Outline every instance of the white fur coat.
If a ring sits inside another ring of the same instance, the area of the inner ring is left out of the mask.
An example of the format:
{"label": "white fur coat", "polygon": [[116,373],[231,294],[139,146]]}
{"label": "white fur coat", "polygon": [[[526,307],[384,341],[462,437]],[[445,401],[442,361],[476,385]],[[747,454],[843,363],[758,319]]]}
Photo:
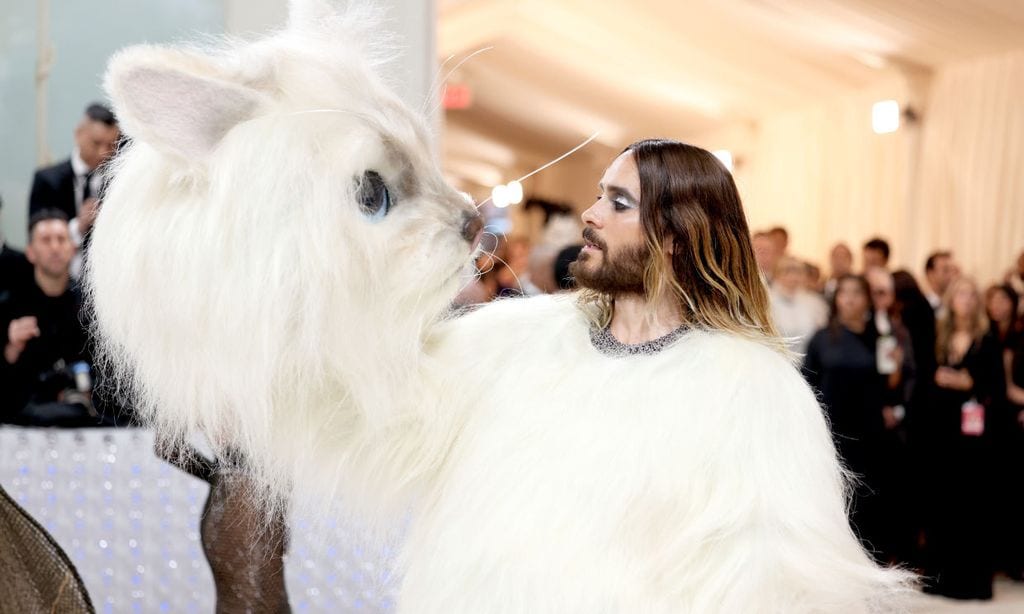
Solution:
{"label": "white fur coat", "polygon": [[570,297],[506,300],[445,324],[435,333],[431,354],[444,394],[432,400],[458,416],[458,430],[428,481],[403,554],[405,573],[399,611],[423,613],[482,612],[616,612],[771,613],[887,611],[904,577],[877,568],[864,553],[845,519],[843,478],[820,406],[795,368],[776,351],[728,334],[693,330],[657,355],[610,357],[592,348],[586,319]]}

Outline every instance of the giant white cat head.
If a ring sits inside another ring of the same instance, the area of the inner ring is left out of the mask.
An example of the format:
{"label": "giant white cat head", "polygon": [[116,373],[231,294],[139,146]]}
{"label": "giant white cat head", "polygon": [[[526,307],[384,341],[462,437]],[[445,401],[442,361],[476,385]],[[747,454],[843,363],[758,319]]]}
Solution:
{"label": "giant white cat head", "polygon": [[368,12],[351,8],[337,15],[319,2],[294,2],[290,26],[282,32],[254,43],[231,43],[212,49],[139,46],[120,51],[110,62],[105,83],[131,145],[118,155],[88,253],[88,285],[103,353],[120,374],[141,414],[172,435],[202,429],[217,443],[257,453],[275,448],[274,460],[286,464],[330,445],[334,435],[357,427],[339,406],[350,403],[387,405],[415,369],[423,330],[445,309],[467,265],[480,224],[475,209],[443,181],[429,147],[424,120],[405,107],[374,73],[373,46],[377,23]]}

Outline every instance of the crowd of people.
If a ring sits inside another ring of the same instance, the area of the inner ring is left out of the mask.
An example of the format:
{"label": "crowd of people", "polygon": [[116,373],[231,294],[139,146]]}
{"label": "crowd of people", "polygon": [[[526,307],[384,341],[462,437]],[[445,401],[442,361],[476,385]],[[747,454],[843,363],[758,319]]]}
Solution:
{"label": "crowd of people", "polygon": [[88,246],[89,231],[96,216],[104,185],[99,169],[113,154],[120,136],[116,116],[103,104],[89,104],[74,131],[74,149],[66,160],[38,170],[33,178],[29,202],[28,240],[24,254],[4,243],[0,263],[0,343],[3,347],[3,358],[0,362],[0,422],[48,426],[82,426],[113,425],[126,420],[124,412],[117,411],[113,404],[92,395],[98,379],[88,340],[88,327],[79,280]]}
{"label": "crowd of people", "polygon": [[[852,272],[850,248],[838,244],[832,251],[833,272],[823,285],[805,270],[804,296],[830,303],[828,322],[809,335],[810,322],[821,322],[820,304],[778,324],[795,349],[807,346],[802,362],[807,379],[820,393],[832,425],[837,446],[849,469],[859,478],[850,517],[862,540],[882,560],[902,563],[922,570],[927,580],[925,590],[956,598],[991,599],[993,574],[1000,572],[1021,581],[1024,562],[1024,531],[1019,520],[1024,509],[1018,486],[1024,466],[1024,405],[1019,392],[1024,381],[1024,328],[1017,289],[1024,280],[1024,253],[1013,272],[983,290],[975,279],[961,274],[950,251],[936,251],[924,262],[923,288],[909,271],[888,271],[889,244],[880,238],[863,245],[863,271]],[[793,311],[793,299],[776,289],[782,282],[780,269],[770,269],[771,260],[761,263],[773,286],[773,308],[778,312]]]}

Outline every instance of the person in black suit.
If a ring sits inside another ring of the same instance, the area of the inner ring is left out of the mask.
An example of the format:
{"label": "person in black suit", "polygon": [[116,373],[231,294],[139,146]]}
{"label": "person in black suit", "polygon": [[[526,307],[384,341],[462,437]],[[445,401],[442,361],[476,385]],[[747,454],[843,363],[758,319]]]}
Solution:
{"label": "person in black suit", "polygon": [[[74,133],[75,146],[69,158],[54,165],[36,170],[29,200],[29,218],[42,210],[55,209],[62,211],[69,218],[69,229],[75,246],[81,248],[85,237],[93,223],[103,186],[101,174],[95,171],[111,157],[115,150],[120,134],[116,117],[108,107],[94,102],[88,106]],[[73,275],[78,273],[78,267],[75,263],[72,268]]]}
{"label": "person in black suit", "polygon": [[[24,284],[31,279],[33,271],[32,267],[22,252],[10,247],[0,235],[0,302],[4,301],[15,288]],[[0,198],[0,210],[4,199]]]}
{"label": "person in black suit", "polygon": [[4,392],[0,405],[0,421],[24,424],[55,425],[81,425],[98,423],[91,400],[91,365],[86,328],[82,320],[82,293],[70,277],[69,268],[75,249],[70,239],[66,216],[60,210],[50,209],[37,212],[30,221],[29,238],[26,254],[33,267],[31,282],[17,288],[0,305],[0,340],[4,352],[0,365],[0,387]]}

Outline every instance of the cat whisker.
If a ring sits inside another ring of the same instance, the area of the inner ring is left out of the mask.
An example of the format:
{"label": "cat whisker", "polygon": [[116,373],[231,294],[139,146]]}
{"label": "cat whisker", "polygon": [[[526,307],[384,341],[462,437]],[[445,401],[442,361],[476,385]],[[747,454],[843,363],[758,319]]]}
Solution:
{"label": "cat whisker", "polygon": [[[493,49],[493,46],[488,46],[475,51],[460,61],[449,71],[445,75],[441,81],[442,84],[446,84],[447,80],[462,66],[472,58],[482,53]],[[433,115],[438,109],[443,102],[443,96],[439,96],[439,100],[435,101],[428,115],[429,116]]]}
{"label": "cat whisker", "polygon": [[[580,150],[594,140],[600,135],[600,131],[596,131],[591,136],[581,143],[563,154],[521,177],[515,180],[520,183],[538,173],[549,168]],[[487,202],[492,201],[492,197],[489,196],[475,205],[478,210]]]}

